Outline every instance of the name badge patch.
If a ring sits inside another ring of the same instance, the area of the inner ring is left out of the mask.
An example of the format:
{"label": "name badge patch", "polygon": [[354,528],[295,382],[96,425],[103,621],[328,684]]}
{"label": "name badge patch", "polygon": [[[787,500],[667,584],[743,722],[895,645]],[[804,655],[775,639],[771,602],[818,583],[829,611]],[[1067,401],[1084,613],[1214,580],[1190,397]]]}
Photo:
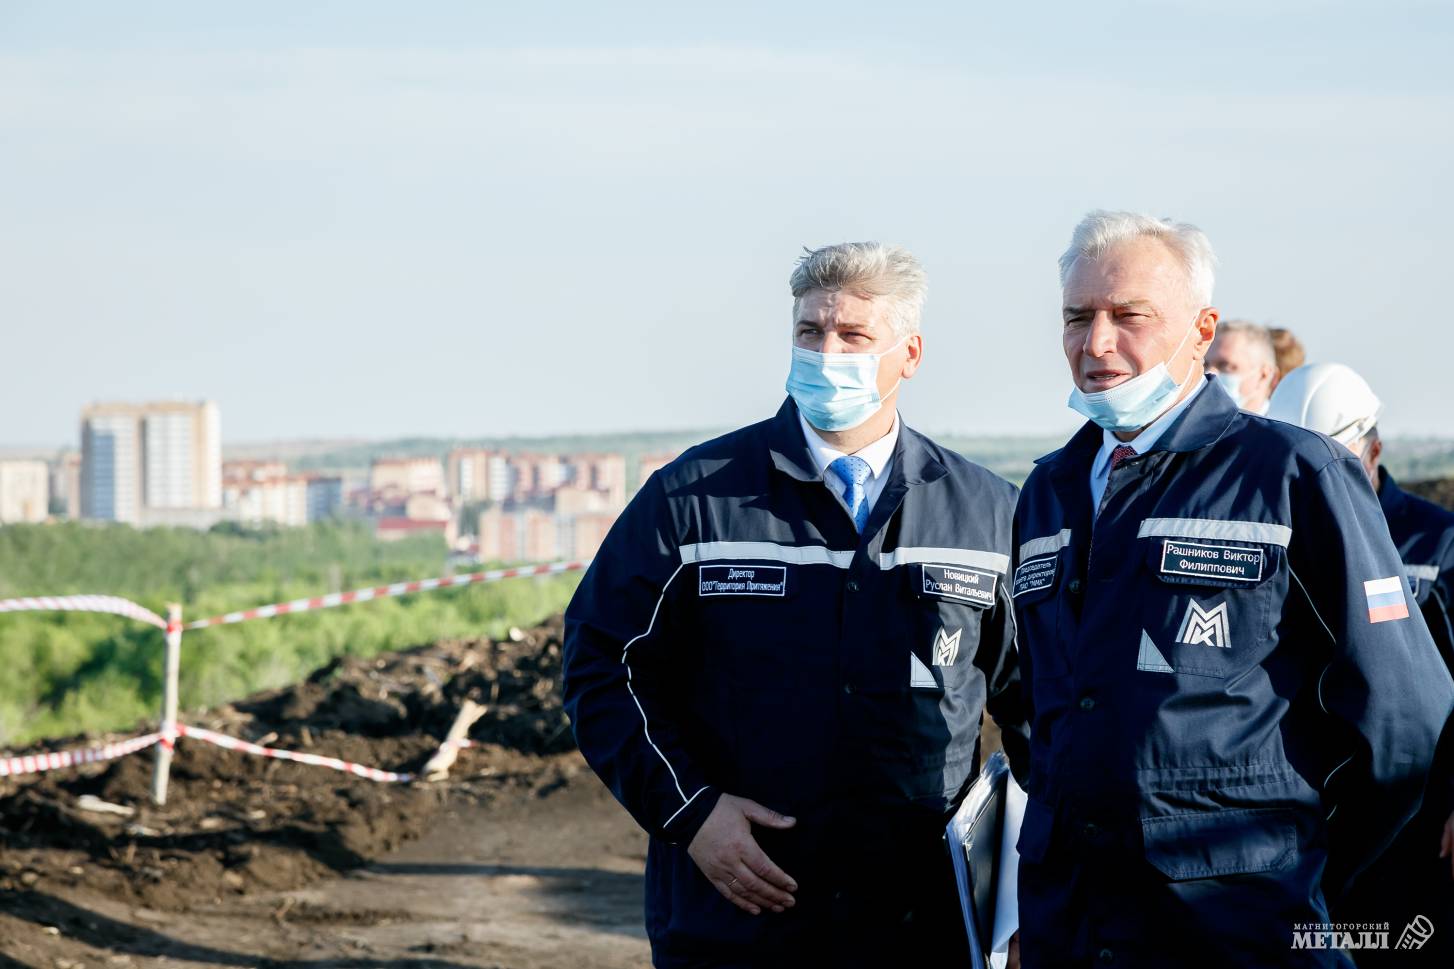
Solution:
{"label": "name badge patch", "polygon": [[699,596],[705,597],[709,596],[734,595],[784,597],[786,592],[786,566],[739,565],[702,565],[699,574]]}
{"label": "name badge patch", "polygon": [[993,606],[998,575],[994,572],[958,566],[922,564],[921,591],[924,596],[959,599],[983,606]]}
{"label": "name badge patch", "polygon": [[1015,570],[1012,593],[1012,597],[1017,597],[1025,593],[1040,590],[1053,585],[1058,561],[1058,554],[1031,559],[1024,562]]}
{"label": "name badge patch", "polygon": [[1266,557],[1264,550],[1254,547],[1218,546],[1167,539],[1164,543],[1160,570],[1162,574],[1257,583],[1262,580]]}

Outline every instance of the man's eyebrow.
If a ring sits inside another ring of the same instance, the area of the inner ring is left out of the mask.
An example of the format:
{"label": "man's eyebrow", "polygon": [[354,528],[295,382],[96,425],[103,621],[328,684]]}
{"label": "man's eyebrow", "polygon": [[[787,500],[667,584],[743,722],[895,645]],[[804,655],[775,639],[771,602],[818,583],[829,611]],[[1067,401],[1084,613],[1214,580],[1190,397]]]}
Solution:
{"label": "man's eyebrow", "polygon": [[[1135,309],[1148,309],[1154,311],[1155,307],[1150,300],[1140,299],[1114,302],[1111,307],[1116,310]],[[1063,316],[1076,316],[1088,314],[1095,312],[1095,307],[1070,305],[1063,307]]]}
{"label": "man's eyebrow", "polygon": [[[834,329],[847,332],[868,332],[872,330],[872,324],[844,322],[833,324]],[[817,329],[824,329],[826,324],[816,320],[806,319],[800,319],[795,323],[795,327],[811,327]]]}

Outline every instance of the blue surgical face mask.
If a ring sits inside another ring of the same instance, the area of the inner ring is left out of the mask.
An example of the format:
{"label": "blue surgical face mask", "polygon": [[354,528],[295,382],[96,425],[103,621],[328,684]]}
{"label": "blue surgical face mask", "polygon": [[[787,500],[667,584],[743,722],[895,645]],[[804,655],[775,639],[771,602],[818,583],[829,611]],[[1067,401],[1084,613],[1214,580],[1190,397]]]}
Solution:
{"label": "blue surgical face mask", "polygon": [[[1139,429],[1151,423],[1169,408],[1186,382],[1179,384],[1169,374],[1167,362],[1163,361],[1154,367],[1107,390],[1086,394],[1077,387],[1072,391],[1067,405],[1103,428],[1113,432],[1126,432]],[[1195,320],[1170,357],[1175,358],[1195,327]],[[1194,360],[1187,376],[1188,381],[1197,373]]]}
{"label": "blue surgical face mask", "polygon": [[[884,401],[877,389],[880,360],[904,344],[903,338],[883,353],[824,353],[793,346],[787,390],[810,425],[824,431],[848,430],[864,423],[880,410]],[[897,380],[891,394],[898,385]]]}
{"label": "blue surgical face mask", "polygon": [[1215,371],[1214,376],[1216,380],[1240,410],[1245,407],[1245,400],[1241,392],[1241,386],[1243,379],[1242,374],[1232,374]]}

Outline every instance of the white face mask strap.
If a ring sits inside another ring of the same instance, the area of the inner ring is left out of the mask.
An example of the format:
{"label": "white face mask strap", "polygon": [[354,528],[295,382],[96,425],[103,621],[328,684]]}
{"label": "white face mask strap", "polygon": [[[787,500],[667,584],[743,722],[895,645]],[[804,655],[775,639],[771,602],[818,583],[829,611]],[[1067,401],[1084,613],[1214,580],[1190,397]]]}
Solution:
{"label": "white face mask strap", "polygon": [[[1173,352],[1168,360],[1168,364],[1178,355],[1192,333],[1198,329],[1198,324],[1202,315],[1202,310],[1198,310],[1194,320]],[[1178,389],[1184,389],[1186,385],[1190,383],[1196,370],[1194,357],[1189,363],[1187,376],[1178,385]]]}

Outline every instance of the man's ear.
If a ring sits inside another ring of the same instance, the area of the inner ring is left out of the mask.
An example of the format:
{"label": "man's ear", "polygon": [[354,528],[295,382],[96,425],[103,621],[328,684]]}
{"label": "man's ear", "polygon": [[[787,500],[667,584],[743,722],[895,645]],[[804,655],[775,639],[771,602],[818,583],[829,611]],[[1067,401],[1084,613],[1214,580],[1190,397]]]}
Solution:
{"label": "man's ear", "polygon": [[900,376],[905,379],[912,377],[922,361],[923,349],[923,343],[921,334],[915,333],[906,338],[905,347],[907,353],[905,362],[901,370]]}
{"label": "man's ear", "polygon": [[1199,358],[1205,361],[1205,357],[1216,334],[1216,327],[1220,317],[1220,311],[1215,307],[1206,307],[1201,312],[1197,320],[1198,335],[1197,350]]}

